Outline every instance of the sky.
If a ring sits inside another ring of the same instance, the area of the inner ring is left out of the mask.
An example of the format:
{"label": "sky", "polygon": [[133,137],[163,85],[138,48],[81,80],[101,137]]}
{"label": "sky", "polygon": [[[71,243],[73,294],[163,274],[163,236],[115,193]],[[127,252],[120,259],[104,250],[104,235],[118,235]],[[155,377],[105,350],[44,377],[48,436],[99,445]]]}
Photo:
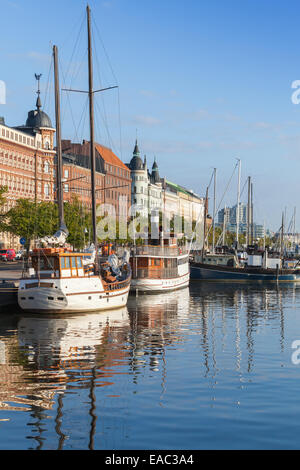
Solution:
{"label": "sky", "polygon": [[[284,211],[288,227],[296,207],[296,229],[300,232],[300,203],[298,195],[300,172],[300,105],[292,102],[293,82],[300,79],[300,3],[294,0],[123,0],[90,0],[92,15],[94,72],[94,88],[119,87],[96,94],[95,105],[96,140],[110,147],[126,163],[130,162],[136,137],[142,156],[146,155],[150,170],[155,156],[161,175],[203,196],[216,167],[217,208],[234,205],[237,200],[238,174],[236,167],[237,159],[241,160],[241,202],[247,202],[246,180],[250,175],[253,183],[254,219],[272,230],[279,229]],[[61,87],[87,90],[87,61],[86,0],[54,0],[47,2],[32,0],[0,0],[0,79],[6,83],[6,104],[0,104],[0,114],[9,126],[24,124],[29,110],[34,109],[36,98],[35,73],[41,73],[41,96],[43,108],[55,123],[53,82],[52,45],[58,45]],[[61,91],[62,138],[78,141],[89,138],[87,94]],[[210,206],[212,211],[213,187],[212,183],[209,190]]]}

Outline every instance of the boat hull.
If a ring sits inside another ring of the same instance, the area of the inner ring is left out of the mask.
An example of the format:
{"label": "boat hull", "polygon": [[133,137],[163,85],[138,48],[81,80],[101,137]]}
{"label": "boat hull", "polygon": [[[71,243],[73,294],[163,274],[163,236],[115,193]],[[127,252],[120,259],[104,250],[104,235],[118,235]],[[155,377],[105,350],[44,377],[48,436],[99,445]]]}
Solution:
{"label": "boat hull", "polygon": [[276,271],[276,269],[261,269],[233,268],[217,266],[211,266],[206,264],[196,263],[190,263],[190,274],[191,280],[220,281],[244,281],[265,282],[263,281],[272,282],[300,282],[300,271],[296,272],[293,270],[282,270]]}
{"label": "boat hull", "polygon": [[101,284],[98,286],[96,281],[89,289],[78,288],[75,291],[69,283],[68,289],[59,287],[55,282],[52,287],[41,286],[31,287],[26,287],[29,283],[21,282],[18,292],[18,304],[21,309],[28,312],[47,313],[71,313],[109,310],[119,308],[126,306],[130,286],[128,285],[121,289],[117,289],[108,292],[103,289]]}
{"label": "boat hull", "polygon": [[184,275],[176,278],[168,279],[152,279],[148,278],[138,279],[132,279],[131,284],[130,290],[135,292],[148,293],[157,293],[173,291],[187,287],[189,284],[190,274],[188,273]]}

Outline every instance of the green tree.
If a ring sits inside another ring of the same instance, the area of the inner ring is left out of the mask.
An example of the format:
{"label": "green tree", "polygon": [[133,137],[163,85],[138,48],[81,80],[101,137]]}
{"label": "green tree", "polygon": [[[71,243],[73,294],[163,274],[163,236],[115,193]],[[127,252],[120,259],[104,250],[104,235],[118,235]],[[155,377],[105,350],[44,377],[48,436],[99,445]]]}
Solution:
{"label": "green tree", "polygon": [[57,226],[57,209],[55,204],[46,202],[37,203],[28,199],[20,199],[16,201],[15,206],[7,212],[5,222],[3,228],[6,231],[18,236],[26,238],[26,247],[29,248],[31,240],[51,234],[53,234]]}
{"label": "green tree", "polygon": [[75,248],[82,249],[86,243],[86,231],[92,233],[91,226],[91,214],[85,209],[83,207],[78,198],[74,196],[71,202],[65,202],[64,207],[65,222],[69,231],[69,235],[67,241],[69,243]]}

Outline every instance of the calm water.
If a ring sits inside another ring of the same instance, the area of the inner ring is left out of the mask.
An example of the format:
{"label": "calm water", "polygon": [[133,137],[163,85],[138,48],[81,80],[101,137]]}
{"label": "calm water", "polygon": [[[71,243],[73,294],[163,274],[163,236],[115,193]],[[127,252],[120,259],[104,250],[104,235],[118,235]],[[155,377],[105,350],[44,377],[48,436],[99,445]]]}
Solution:
{"label": "calm water", "polygon": [[300,339],[300,286],[217,285],[193,282],[189,289],[170,294],[130,297],[127,308],[111,312],[57,316],[24,314],[16,311],[2,311],[0,317],[0,449],[117,449],[300,449],[299,427],[300,423],[300,366],[292,362],[293,341]]}

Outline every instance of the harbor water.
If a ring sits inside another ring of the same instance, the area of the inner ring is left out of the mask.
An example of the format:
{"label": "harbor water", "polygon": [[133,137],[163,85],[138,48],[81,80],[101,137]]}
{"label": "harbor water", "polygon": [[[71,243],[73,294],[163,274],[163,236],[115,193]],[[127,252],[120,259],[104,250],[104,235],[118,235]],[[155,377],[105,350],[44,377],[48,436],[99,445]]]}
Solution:
{"label": "harbor water", "polygon": [[120,310],[69,315],[24,314],[15,307],[1,308],[0,323],[0,450],[53,450],[208,449],[298,449],[299,445],[300,400],[300,284],[245,284],[192,282],[189,288],[175,292],[158,295],[130,295],[127,307]]}

